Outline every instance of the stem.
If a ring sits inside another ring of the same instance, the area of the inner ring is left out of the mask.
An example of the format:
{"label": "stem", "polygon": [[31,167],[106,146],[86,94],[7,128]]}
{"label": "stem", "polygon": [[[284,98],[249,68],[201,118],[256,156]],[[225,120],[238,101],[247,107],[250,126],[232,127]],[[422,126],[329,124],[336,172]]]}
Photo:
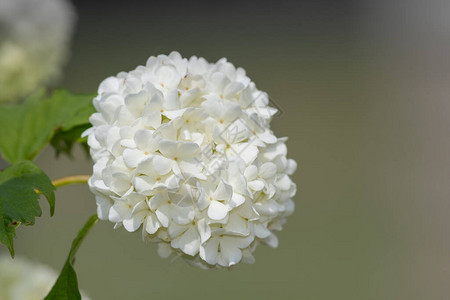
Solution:
{"label": "stem", "polygon": [[[57,179],[52,181],[52,183],[55,187],[55,188],[66,185],[72,184],[83,183],[87,183],[90,177],[90,175],[74,175],[72,176],[68,176]],[[43,193],[35,188],[35,192],[39,195],[40,195]]]}
{"label": "stem", "polygon": [[81,299],[81,295],[78,286],[78,282],[75,270],[74,270],[73,266],[75,259],[75,255],[84,239],[92,228],[99,221],[97,213],[89,218],[85,224],[81,229],[76,237],[73,241],[69,254],[62,270],[59,276],[48,295],[43,300]]}
{"label": "stem", "polygon": [[81,229],[75,239],[73,240],[71,248],[67,259],[69,263],[73,264],[75,256],[76,253],[81,245],[82,242],[89,232],[98,221],[99,220],[97,214],[95,214],[89,218],[85,224]]}
{"label": "stem", "polygon": [[56,187],[58,187],[71,184],[82,183],[87,183],[89,178],[90,178],[90,175],[74,175],[72,176],[68,176],[57,179],[52,181],[52,184]]}

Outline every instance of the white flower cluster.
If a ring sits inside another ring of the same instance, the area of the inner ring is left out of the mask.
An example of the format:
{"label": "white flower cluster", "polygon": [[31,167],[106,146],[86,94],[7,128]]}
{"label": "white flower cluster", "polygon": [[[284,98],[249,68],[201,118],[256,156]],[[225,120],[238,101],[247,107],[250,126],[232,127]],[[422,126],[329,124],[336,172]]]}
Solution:
{"label": "white flower cluster", "polygon": [[[17,257],[13,260],[8,255],[2,255],[0,258],[0,300],[42,300],[49,292],[56,281],[57,275],[55,271],[44,265],[43,265],[29,261],[23,258]],[[82,300],[90,300],[87,296],[82,293]]]}
{"label": "white flower cluster", "polygon": [[37,88],[49,84],[60,75],[61,67],[67,58],[68,47],[76,15],[73,7],[69,0],[0,0],[0,102],[6,101],[10,102],[17,101],[26,96]]}
{"label": "white flower cluster", "polygon": [[293,212],[296,187],[289,177],[296,169],[296,162],[287,158],[286,138],[276,138],[270,129],[270,120],[277,110],[269,106],[268,94],[257,90],[242,68],[236,68],[224,58],[213,64],[202,58],[192,57],[188,60],[175,51],[168,56],[150,57],[145,66],[139,66],[133,71],[105,79],[100,85],[94,104],[98,112],[89,118],[93,126],[86,133],[94,162],[93,175],[88,182],[96,198],[99,218],[124,226],[127,231],[133,232],[142,227],[143,236],[159,243],[158,252],[163,257],[176,254],[201,267],[223,266],[228,267],[242,261],[253,263],[253,249],[262,242],[276,248],[278,242],[273,230],[280,230],[287,216]]}

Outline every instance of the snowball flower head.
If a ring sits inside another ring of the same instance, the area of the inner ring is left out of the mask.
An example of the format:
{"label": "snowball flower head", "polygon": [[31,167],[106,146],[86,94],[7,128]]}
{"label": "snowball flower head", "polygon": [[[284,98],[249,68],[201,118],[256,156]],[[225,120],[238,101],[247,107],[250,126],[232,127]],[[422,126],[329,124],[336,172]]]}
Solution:
{"label": "snowball flower head", "polygon": [[264,243],[275,248],[279,243],[273,231],[281,229],[287,216],[293,212],[296,187],[289,176],[296,170],[296,162],[287,158],[286,138],[276,138],[270,129],[270,122],[277,110],[270,106],[267,94],[258,90],[242,68],[236,68],[224,58],[215,63],[208,63],[205,59],[196,57],[182,58],[178,52],[150,57],[145,66],[138,66],[135,70],[105,79],[100,85],[94,103],[97,112],[89,118],[93,126],[85,132],[94,162],[93,174],[89,181],[90,188],[96,196],[99,217],[133,232],[141,228],[144,238],[157,242],[159,254],[164,257],[172,256],[185,258],[188,262],[201,267],[228,267],[243,261],[249,263],[254,261],[252,254],[258,244]]}
{"label": "snowball flower head", "polygon": [[0,0],[0,102],[9,101],[7,102],[17,101],[31,93],[37,88],[48,85],[60,75],[61,67],[66,60],[68,49],[68,43],[70,39],[76,15],[73,7],[69,0]]}
{"label": "snowball flower head", "polygon": [[[23,258],[17,257],[13,260],[8,255],[0,256],[0,299],[5,300],[42,300],[49,292],[56,281],[57,275],[55,271],[44,265],[43,265],[29,261]],[[89,300],[89,298],[82,293],[82,300]]]}

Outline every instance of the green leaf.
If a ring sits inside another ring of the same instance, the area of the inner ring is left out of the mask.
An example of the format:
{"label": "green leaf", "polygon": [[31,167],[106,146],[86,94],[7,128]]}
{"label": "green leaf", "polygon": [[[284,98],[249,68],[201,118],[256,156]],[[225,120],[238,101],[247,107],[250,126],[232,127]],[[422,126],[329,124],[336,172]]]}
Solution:
{"label": "green leaf", "polygon": [[15,163],[24,160],[32,160],[46,145],[52,138],[57,131],[61,131],[66,132],[78,126],[89,124],[88,118],[95,110],[92,104],[93,95],[76,95],[64,90],[57,90],[48,98],[43,97],[42,93],[31,96],[23,105],[9,105],[5,104],[0,106],[0,128],[2,128],[2,133],[0,137],[0,151],[5,159],[11,163]]}
{"label": "green leaf", "polygon": [[75,259],[76,252],[77,252],[87,234],[98,221],[98,216],[96,215],[91,216],[83,227],[79,232],[77,236],[73,241],[68,257],[60,274],[56,282],[49,293],[44,300],[80,300],[81,296],[78,287],[78,282],[76,274],[73,266]]}
{"label": "green leaf", "polygon": [[81,138],[81,134],[87,129],[92,126],[88,124],[77,126],[66,131],[60,130],[57,131],[50,142],[53,148],[55,149],[57,157],[63,153],[72,158],[72,149],[75,143],[79,143],[85,151],[86,155],[89,155],[89,148],[87,144],[87,138]]}
{"label": "green leaf", "polygon": [[29,161],[23,161],[9,167],[0,173],[0,242],[7,246],[12,256],[14,256],[13,240],[15,236],[15,228],[21,223],[28,225],[33,225],[36,217],[40,216],[42,212],[38,201],[39,195],[36,190],[40,191],[46,198],[50,206],[50,212],[52,216],[55,208],[55,196],[54,192],[55,188],[47,175],[37,166]]}
{"label": "green leaf", "polygon": [[77,300],[81,299],[81,295],[79,291],[78,284],[77,276],[75,271],[73,267],[70,263],[66,262],[55,284],[50,292],[44,300],[50,299],[59,300]]}

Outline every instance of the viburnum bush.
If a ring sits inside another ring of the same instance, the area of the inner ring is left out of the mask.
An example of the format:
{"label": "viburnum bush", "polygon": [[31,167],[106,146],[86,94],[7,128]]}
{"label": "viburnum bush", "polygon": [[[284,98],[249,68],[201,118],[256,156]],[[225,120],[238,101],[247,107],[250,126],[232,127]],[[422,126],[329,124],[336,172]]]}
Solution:
{"label": "viburnum bush", "polygon": [[[85,181],[96,198],[97,214],[91,217],[75,239],[61,274],[46,299],[81,299],[73,266],[74,258],[82,240],[99,219],[111,221],[115,228],[123,227],[128,232],[141,231],[143,238],[157,243],[158,253],[163,257],[181,257],[189,263],[202,268],[228,268],[241,262],[254,263],[254,250],[261,244],[277,247],[276,231],[281,230],[288,216],[293,212],[296,187],[290,177],[296,169],[296,162],[287,158],[286,138],[276,138],[270,127],[270,122],[277,112],[266,93],[258,90],[242,68],[237,68],[224,58],[212,64],[199,57],[183,58],[178,52],[152,57],[142,66],[106,79],[100,84],[96,95],[76,95],[64,90],[57,90],[50,94],[39,92],[30,97],[22,104],[0,105],[0,153],[12,165],[0,173],[0,240],[14,256],[13,240],[15,236],[15,228],[21,224],[32,225],[41,212],[38,199],[41,194],[49,201],[52,215],[55,207],[54,189],[61,185]],[[49,143],[60,153],[70,153],[73,144],[78,142],[87,145],[94,163],[92,176],[72,176],[52,181],[32,160]]]}
{"label": "viburnum bush", "polygon": [[54,80],[59,78],[63,64],[68,59],[69,41],[75,24],[76,14],[72,4],[67,0],[0,0],[0,102],[14,102],[34,91],[38,87],[47,86],[54,83]]}

